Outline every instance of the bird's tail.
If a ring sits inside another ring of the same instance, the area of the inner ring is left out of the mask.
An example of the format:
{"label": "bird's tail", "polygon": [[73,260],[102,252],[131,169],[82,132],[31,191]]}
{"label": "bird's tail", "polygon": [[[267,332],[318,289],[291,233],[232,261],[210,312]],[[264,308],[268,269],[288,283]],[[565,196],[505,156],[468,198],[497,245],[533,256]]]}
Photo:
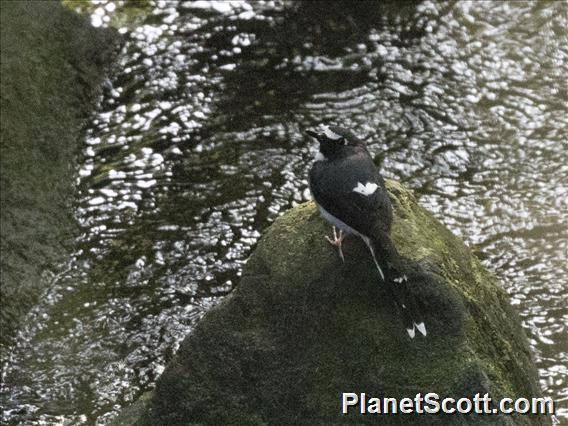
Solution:
{"label": "bird's tail", "polygon": [[427,334],[426,325],[421,311],[417,303],[416,298],[409,290],[407,275],[402,274],[386,281],[388,290],[399,309],[405,327],[408,334],[412,340],[415,336],[417,331],[425,337]]}
{"label": "bird's tail", "polygon": [[424,318],[415,296],[409,289],[408,280],[407,276],[401,270],[401,258],[388,235],[380,230],[374,238],[363,237],[364,241],[369,248],[380,277],[386,287],[388,293],[391,297],[400,312],[402,320],[408,334],[412,340],[415,336],[417,331],[425,337],[427,334]]}

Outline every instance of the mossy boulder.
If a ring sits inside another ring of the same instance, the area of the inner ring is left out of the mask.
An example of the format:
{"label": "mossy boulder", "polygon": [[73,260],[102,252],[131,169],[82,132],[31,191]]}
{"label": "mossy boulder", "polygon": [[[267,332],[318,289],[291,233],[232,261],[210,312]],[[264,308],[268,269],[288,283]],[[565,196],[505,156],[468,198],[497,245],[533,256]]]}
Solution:
{"label": "mossy boulder", "polygon": [[0,349],[7,347],[22,318],[34,304],[49,279],[49,272],[56,272],[67,251],[72,245],[78,230],[72,210],[74,200],[73,181],[82,128],[89,113],[93,110],[107,66],[113,59],[120,40],[116,31],[91,27],[89,20],[64,7],[58,1],[0,1],[0,29],[2,42],[0,68],[1,109],[0,124],[0,243],[2,255],[0,259],[0,330]]}
{"label": "mossy boulder", "polygon": [[356,408],[345,415],[341,414],[341,393],[346,392],[364,392],[369,396],[412,397],[418,393],[435,392],[442,396],[464,397],[487,392],[494,398],[539,395],[535,370],[526,338],[503,290],[465,245],[418,204],[410,192],[394,182],[387,182],[395,210],[393,238],[402,255],[408,258],[408,275],[414,292],[424,302],[429,336],[410,339],[403,327],[397,311],[378,280],[376,270],[363,243],[350,236],[345,242],[346,263],[342,263],[336,252],[323,238],[330,228],[320,217],[313,203],[306,203],[286,213],[267,230],[247,264],[240,284],[221,305],[210,311],[186,340],[159,380],[151,401],[146,407],[140,423],[177,425],[198,424],[329,424],[343,423],[420,424],[440,423],[547,424],[547,418],[522,416],[514,418],[502,416],[361,416]]}

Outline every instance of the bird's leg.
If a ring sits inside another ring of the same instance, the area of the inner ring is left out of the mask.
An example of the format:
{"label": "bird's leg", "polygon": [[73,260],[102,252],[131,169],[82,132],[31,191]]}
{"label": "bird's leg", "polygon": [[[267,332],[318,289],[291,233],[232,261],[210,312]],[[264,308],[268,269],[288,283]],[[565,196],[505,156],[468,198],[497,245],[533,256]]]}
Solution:
{"label": "bird's leg", "polygon": [[338,251],[341,258],[344,263],[345,260],[342,249],[342,242],[344,239],[346,235],[340,228],[339,232],[339,236],[338,234],[335,226],[333,226],[333,240],[330,236],[325,236],[325,237],[330,244],[338,247]]}

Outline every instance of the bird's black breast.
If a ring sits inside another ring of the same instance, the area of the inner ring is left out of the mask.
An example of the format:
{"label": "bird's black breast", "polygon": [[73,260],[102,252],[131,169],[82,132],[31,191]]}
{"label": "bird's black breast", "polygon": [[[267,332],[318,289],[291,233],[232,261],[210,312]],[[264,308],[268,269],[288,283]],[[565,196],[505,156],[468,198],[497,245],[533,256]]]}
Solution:
{"label": "bird's black breast", "polygon": [[[310,188],[316,202],[328,212],[357,231],[365,235],[372,235],[377,227],[388,233],[392,220],[392,207],[384,185],[384,181],[368,153],[364,151],[354,151],[351,155],[330,160],[316,161],[309,173]],[[371,195],[366,195],[353,191],[359,184],[363,185],[374,184],[378,186]]]}

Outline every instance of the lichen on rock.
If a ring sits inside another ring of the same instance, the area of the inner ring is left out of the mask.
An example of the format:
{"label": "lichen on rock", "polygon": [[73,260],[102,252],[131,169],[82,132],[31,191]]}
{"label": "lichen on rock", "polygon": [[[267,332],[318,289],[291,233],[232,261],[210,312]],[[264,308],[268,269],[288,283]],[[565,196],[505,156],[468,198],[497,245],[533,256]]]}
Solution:
{"label": "lichen on rock", "polygon": [[[311,202],[296,207],[279,218],[266,232],[248,262],[239,285],[221,305],[210,311],[183,343],[177,355],[162,375],[140,422],[147,424],[324,424],[382,422],[388,424],[417,424],[416,416],[361,416],[356,410],[346,415],[341,414],[340,396],[344,392],[363,392],[372,396],[411,397],[418,393],[436,392],[441,396],[463,397],[488,392],[494,399],[504,397],[531,397],[539,394],[535,371],[526,338],[503,290],[463,243],[417,203],[410,191],[393,182],[387,182],[395,212],[393,239],[401,254],[408,259],[408,275],[414,293],[423,300],[428,327],[428,337],[411,340],[404,330],[396,309],[381,285],[371,259],[363,243],[352,236],[344,241],[345,264],[322,237],[330,230]],[[547,424],[545,417],[469,416],[463,422],[501,424]],[[453,417],[420,416],[420,424],[462,422]]]}

